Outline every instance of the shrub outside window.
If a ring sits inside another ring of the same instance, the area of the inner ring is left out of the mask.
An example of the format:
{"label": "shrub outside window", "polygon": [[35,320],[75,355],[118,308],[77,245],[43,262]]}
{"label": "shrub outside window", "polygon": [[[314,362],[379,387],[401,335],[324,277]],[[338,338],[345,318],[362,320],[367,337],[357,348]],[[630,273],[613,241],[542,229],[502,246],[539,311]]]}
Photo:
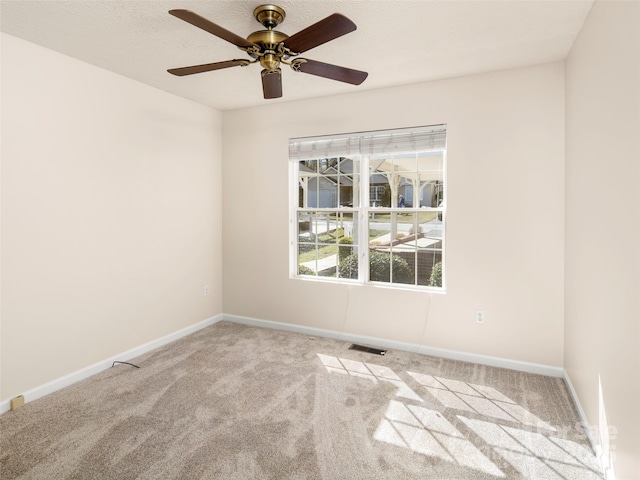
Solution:
{"label": "shrub outside window", "polygon": [[290,155],[292,186],[291,218],[291,276],[350,283],[368,283],[408,288],[444,290],[444,256],[446,193],[445,171],[446,159],[446,126],[435,126],[296,139],[290,140]]}

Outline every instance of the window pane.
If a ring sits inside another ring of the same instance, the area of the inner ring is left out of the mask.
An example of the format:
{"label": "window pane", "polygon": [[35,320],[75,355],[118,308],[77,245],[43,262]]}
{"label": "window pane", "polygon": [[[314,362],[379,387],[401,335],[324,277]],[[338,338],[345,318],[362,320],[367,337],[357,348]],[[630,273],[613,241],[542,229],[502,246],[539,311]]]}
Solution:
{"label": "window pane", "polygon": [[315,223],[315,213],[302,211],[297,214],[298,234],[297,271],[301,275],[311,275],[315,276],[316,268],[316,251],[315,236],[313,235],[311,226]]}
{"label": "window pane", "polygon": [[388,179],[389,169],[390,168],[388,162],[384,159],[379,159],[375,160],[371,160],[369,164],[369,175],[370,197],[370,206],[375,207],[391,207],[391,195],[390,184]]}
{"label": "window pane", "polygon": [[359,265],[359,261],[356,248],[346,245],[340,245],[338,260],[338,277],[342,278],[357,279],[358,277]]}
{"label": "window pane", "polygon": [[443,152],[439,151],[434,152],[425,152],[418,154],[417,159],[417,166],[418,171],[423,172],[430,172],[439,173],[441,177],[437,179],[442,180],[442,176],[444,160],[443,157]]}
{"label": "window pane", "polygon": [[397,226],[396,242],[394,244],[396,250],[409,248],[414,249],[416,245],[416,230],[420,234],[419,216],[416,212],[405,213],[401,211],[396,214]]}
{"label": "window pane", "polygon": [[423,220],[419,227],[421,229],[422,233],[425,238],[434,239],[442,242],[443,236],[443,225],[441,219],[440,212],[422,212],[418,215],[423,218]]}
{"label": "window pane", "polygon": [[[395,209],[390,211],[376,212],[370,212],[369,220],[370,280],[400,284],[431,285],[431,273],[435,264],[442,261],[442,224],[438,219],[438,212],[429,211],[407,212],[402,209]],[[440,279],[438,282],[431,286],[442,286]]]}
{"label": "window pane", "polygon": [[[418,257],[417,261],[418,273],[418,284],[438,287],[442,287],[442,271],[441,269],[443,241],[443,226],[441,221],[439,212],[424,212],[436,217],[421,224],[422,230],[422,236],[418,241]],[[433,273],[434,267],[438,272]],[[440,263],[439,267],[436,266]]]}
{"label": "window pane", "polygon": [[371,281],[411,284],[415,284],[415,258],[416,242],[415,227],[418,217],[416,213],[405,214],[400,208],[396,210],[376,213],[371,212],[369,219],[369,272]]}
{"label": "window pane", "polygon": [[347,158],[329,158],[317,160],[306,160],[298,162],[298,185],[299,193],[298,208],[336,208],[340,206],[359,206],[359,161]]}
{"label": "window pane", "polygon": [[314,214],[313,221],[311,227],[312,232],[315,236],[316,240],[320,239],[322,243],[323,234],[329,231],[333,228],[335,228],[335,219],[332,220],[331,212],[317,212]]}
{"label": "window pane", "polygon": [[302,211],[298,213],[298,240],[301,242],[308,242],[311,227],[311,223],[313,219],[314,214],[310,212],[304,212]]}
{"label": "window pane", "polygon": [[432,249],[427,248],[423,249],[419,249],[417,253],[418,285],[441,287],[442,285],[442,252],[441,248],[434,248]]}
{"label": "window pane", "polygon": [[369,253],[369,277],[371,282],[390,282],[391,278],[390,274],[391,270],[391,254],[388,250],[382,249],[372,249]]}
{"label": "window pane", "polygon": [[314,159],[315,160],[304,160],[299,162],[299,171],[302,172],[310,172],[317,173],[318,169],[318,161]]}
{"label": "window pane", "polygon": [[318,160],[318,169],[319,173],[326,174],[337,173],[337,166],[340,159],[334,158],[326,158]]}
{"label": "window pane", "polygon": [[444,163],[443,152],[438,151],[436,152],[428,152],[420,154],[417,160],[418,166],[418,177],[421,185],[423,185],[422,190],[421,206],[430,207],[440,207],[444,196],[443,182],[444,180],[444,171],[443,167]]}
{"label": "window pane", "polygon": [[338,231],[339,235],[337,239],[338,247],[337,263],[338,261],[337,276],[341,278],[345,278],[358,279],[358,248],[357,243],[358,233],[357,223],[354,219],[354,215],[353,211],[339,212]]}
{"label": "window pane", "polygon": [[355,173],[359,173],[359,161],[349,158],[345,158],[343,157],[339,159],[337,169],[338,173],[347,175],[351,176]]}
{"label": "window pane", "polygon": [[415,285],[415,250],[405,250],[404,249],[392,253],[392,283]]}
{"label": "window pane", "polygon": [[[356,237],[357,239],[357,227],[353,220],[353,211],[343,211],[302,211],[298,212],[298,274],[348,278],[357,278],[358,268]],[[339,274],[339,266],[342,262],[346,264],[343,272]]]}
{"label": "window pane", "polygon": [[337,237],[341,235],[342,229],[338,232],[339,215],[335,212],[320,212],[317,216],[318,221],[316,227],[317,236],[316,237],[319,245],[331,245],[335,246],[337,243]]}
{"label": "window pane", "polygon": [[358,197],[360,196],[359,187],[359,161],[348,158],[340,158],[336,165],[336,171],[338,174],[335,178],[338,188],[338,200],[336,206],[345,207],[359,206]]}
{"label": "window pane", "polygon": [[391,224],[391,213],[385,212],[370,212],[369,217],[369,246],[371,247],[384,246],[388,244],[390,238]]}
{"label": "window pane", "polygon": [[302,243],[298,243],[298,249],[297,272],[300,275],[307,275],[316,276],[316,249],[314,244]]}
{"label": "window pane", "polygon": [[[408,207],[412,208],[427,207],[431,208],[440,206],[443,198],[443,171],[444,159],[442,151],[435,151],[385,157],[373,157],[370,162],[370,192],[371,206],[382,207]],[[388,194],[384,199],[380,199],[375,190],[375,186],[387,186]],[[391,198],[391,191],[396,192],[396,198]]]}
{"label": "window pane", "polygon": [[307,160],[298,162],[298,208],[308,208],[309,189],[308,188],[310,180],[316,176],[317,172],[317,160]]}
{"label": "window pane", "polygon": [[338,193],[337,176],[325,175],[320,175],[310,183],[310,188],[312,193],[312,197],[316,199],[313,203],[309,203],[309,207],[316,208],[336,208],[338,205]]}
{"label": "window pane", "polygon": [[414,172],[417,170],[416,159],[415,155],[397,157],[392,160],[393,171],[402,173],[403,172]]}

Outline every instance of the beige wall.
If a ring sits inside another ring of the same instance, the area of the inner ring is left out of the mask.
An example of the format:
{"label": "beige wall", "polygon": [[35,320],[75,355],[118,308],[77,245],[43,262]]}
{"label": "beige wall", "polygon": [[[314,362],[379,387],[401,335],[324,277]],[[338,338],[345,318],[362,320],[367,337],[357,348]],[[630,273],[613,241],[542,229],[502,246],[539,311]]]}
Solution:
{"label": "beige wall", "polygon": [[[221,313],[221,303],[220,113],[7,35],[2,34],[2,393],[3,400]],[[210,285],[211,295],[204,298],[203,285]]]}
{"label": "beige wall", "polygon": [[[351,333],[561,367],[563,359],[564,171],[564,82],[562,62],[443,81],[370,91],[337,96],[223,112],[223,233],[225,282],[223,289],[224,313]],[[288,279],[288,138],[295,137],[433,124],[448,123],[448,156],[447,295],[441,295],[367,287],[353,287]],[[477,308],[485,311],[487,323],[478,326],[473,318]],[[292,74],[285,75],[285,82],[303,81]]]}
{"label": "beige wall", "polygon": [[[602,2],[598,1],[594,5],[566,63],[566,291],[565,366],[590,423],[597,430],[608,427],[598,419],[603,406],[611,433],[610,445],[618,480],[638,480],[640,474],[640,222],[640,2]],[[599,378],[602,384],[603,404],[599,402]]]}

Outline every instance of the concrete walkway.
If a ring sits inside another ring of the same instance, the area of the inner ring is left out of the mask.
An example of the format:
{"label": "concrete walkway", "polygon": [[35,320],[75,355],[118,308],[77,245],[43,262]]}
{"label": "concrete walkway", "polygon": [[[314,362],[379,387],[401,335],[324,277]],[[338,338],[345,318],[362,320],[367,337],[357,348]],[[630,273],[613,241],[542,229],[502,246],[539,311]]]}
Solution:
{"label": "concrete walkway", "polygon": [[319,260],[318,261],[316,266],[316,260],[312,261],[306,262],[300,265],[307,267],[316,272],[321,272],[328,269],[337,267],[337,255],[335,254],[330,256],[329,256]]}

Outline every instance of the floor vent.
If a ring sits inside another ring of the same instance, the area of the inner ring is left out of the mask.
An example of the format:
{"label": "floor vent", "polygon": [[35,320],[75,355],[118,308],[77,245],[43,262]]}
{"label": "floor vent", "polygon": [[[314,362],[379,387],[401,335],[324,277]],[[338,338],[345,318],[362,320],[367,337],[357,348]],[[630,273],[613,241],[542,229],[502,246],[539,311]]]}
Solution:
{"label": "floor vent", "polygon": [[374,347],[370,347],[362,345],[356,344],[352,344],[349,348],[350,350],[354,350],[361,351],[378,355],[385,355],[387,351],[387,350]]}

